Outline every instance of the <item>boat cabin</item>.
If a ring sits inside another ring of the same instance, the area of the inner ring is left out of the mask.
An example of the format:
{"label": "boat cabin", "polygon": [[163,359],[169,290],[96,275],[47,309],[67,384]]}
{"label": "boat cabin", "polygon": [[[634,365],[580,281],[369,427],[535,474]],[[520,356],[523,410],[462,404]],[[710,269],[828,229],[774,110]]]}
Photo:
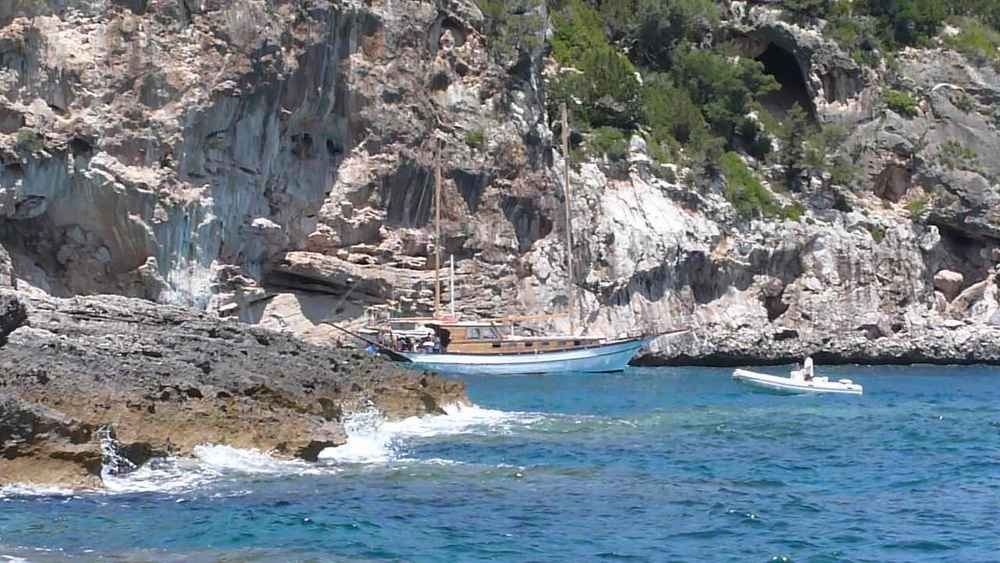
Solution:
{"label": "boat cabin", "polygon": [[504,326],[491,322],[452,322],[433,320],[423,325],[434,331],[436,338],[440,343],[440,351],[446,353],[469,354],[507,354],[555,352],[587,347],[593,345],[602,339],[595,337],[543,336],[518,334],[513,325]]}

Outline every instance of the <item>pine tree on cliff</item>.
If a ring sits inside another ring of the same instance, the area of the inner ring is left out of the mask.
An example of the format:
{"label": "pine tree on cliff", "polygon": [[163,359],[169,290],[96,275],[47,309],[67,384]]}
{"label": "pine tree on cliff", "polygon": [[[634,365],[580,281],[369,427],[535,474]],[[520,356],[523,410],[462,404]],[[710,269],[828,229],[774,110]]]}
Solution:
{"label": "pine tree on cliff", "polygon": [[809,136],[811,126],[806,112],[798,103],[788,113],[783,123],[782,148],[782,156],[780,160],[785,167],[786,182],[790,190],[796,191],[800,190],[803,173],[808,167],[805,143]]}

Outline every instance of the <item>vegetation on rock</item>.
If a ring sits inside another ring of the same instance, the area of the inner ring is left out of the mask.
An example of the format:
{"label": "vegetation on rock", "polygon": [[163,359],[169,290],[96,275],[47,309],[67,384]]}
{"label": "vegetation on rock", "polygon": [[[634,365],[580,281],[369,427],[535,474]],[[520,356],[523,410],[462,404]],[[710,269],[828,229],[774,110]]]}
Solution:
{"label": "vegetation on rock", "polygon": [[43,151],[45,147],[45,140],[41,133],[34,129],[29,127],[23,127],[16,133],[16,147],[21,150],[34,154]]}
{"label": "vegetation on rock", "polygon": [[748,218],[756,216],[771,217],[778,216],[782,208],[773,195],[760,181],[747,166],[738,154],[731,152],[726,152],[720,159],[719,163],[721,172],[726,180],[725,197],[733,206],[741,217]]}
{"label": "vegetation on rock", "polygon": [[906,117],[915,117],[918,113],[918,101],[909,93],[901,90],[889,89],[884,93],[884,99],[888,108],[896,113]]}
{"label": "vegetation on rock", "polygon": [[947,36],[945,40],[946,44],[978,63],[990,63],[1000,68],[1000,32],[973,18],[963,17],[953,21],[960,30],[957,34]]}

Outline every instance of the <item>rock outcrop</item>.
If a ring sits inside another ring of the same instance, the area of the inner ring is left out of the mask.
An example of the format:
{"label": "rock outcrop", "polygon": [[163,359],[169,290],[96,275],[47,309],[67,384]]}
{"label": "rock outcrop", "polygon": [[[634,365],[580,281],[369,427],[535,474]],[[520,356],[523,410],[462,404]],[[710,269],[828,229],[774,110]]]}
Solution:
{"label": "rock outcrop", "polygon": [[943,270],[936,273],[933,280],[935,288],[941,292],[948,301],[953,300],[961,292],[964,282],[964,276],[960,273],[947,270]]}
{"label": "rock outcrop", "polygon": [[28,310],[0,350],[0,482],[60,483],[93,486],[99,482],[101,452],[95,431],[111,424],[125,454],[137,465],[156,455],[188,455],[198,444],[224,444],[314,460],[322,448],[340,446],[347,439],[341,423],[346,416],[372,405],[391,418],[443,413],[444,405],[467,402],[462,383],[402,369],[357,350],[311,346],[294,337],[177,307],[159,306],[147,301],[112,296],[60,299],[0,291],[0,303],[15,303]]}

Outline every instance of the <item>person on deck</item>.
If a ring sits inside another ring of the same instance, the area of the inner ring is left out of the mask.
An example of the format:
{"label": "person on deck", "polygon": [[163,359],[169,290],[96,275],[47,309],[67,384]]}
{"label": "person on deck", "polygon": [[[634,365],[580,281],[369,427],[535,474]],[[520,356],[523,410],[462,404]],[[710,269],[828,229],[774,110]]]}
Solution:
{"label": "person on deck", "polygon": [[812,380],[814,376],[814,366],[813,361],[811,357],[807,357],[804,362],[803,371],[806,382]]}

